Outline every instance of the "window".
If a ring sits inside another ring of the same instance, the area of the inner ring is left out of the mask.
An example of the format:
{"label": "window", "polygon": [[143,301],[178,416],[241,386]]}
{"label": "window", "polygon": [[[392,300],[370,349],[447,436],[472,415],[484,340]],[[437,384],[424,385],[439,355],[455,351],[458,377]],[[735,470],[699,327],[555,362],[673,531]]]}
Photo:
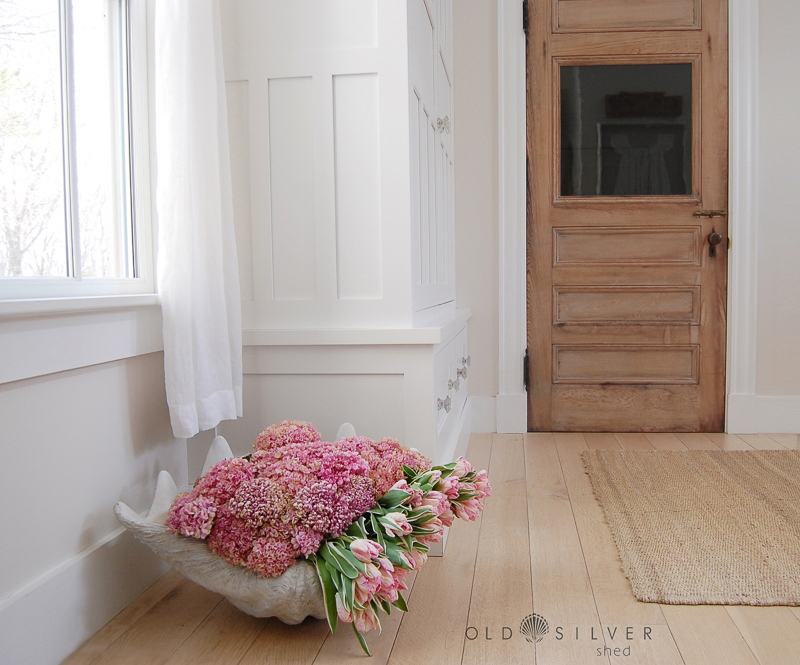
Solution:
{"label": "window", "polygon": [[146,80],[145,48],[144,0],[0,0],[0,298],[112,294],[152,291],[148,246],[147,153],[146,94],[133,83]]}

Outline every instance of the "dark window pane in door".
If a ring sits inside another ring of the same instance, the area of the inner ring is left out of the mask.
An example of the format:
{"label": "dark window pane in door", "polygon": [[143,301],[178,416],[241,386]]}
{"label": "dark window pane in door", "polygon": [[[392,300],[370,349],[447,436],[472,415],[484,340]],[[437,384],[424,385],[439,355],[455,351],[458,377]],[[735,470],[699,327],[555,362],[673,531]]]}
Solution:
{"label": "dark window pane in door", "polygon": [[560,192],[562,196],[641,196],[686,195],[692,192],[692,63],[670,64],[561,66],[560,70],[561,92]]}

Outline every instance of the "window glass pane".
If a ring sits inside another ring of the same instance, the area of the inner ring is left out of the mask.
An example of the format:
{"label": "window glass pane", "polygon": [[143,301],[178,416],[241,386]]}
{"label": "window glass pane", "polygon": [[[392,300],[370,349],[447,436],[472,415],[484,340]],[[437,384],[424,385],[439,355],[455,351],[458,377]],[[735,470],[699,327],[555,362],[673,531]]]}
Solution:
{"label": "window glass pane", "polygon": [[61,62],[58,0],[0,0],[0,277],[67,276],[66,224],[62,140]]}
{"label": "window glass pane", "polygon": [[71,8],[73,32],[72,40],[75,132],[75,172],[77,195],[77,211],[80,230],[81,270],[83,278],[100,277],[129,277],[130,243],[128,201],[127,139],[123,71],[121,52],[122,33],[119,14],[112,0],[73,0]]}
{"label": "window glass pane", "polygon": [[692,192],[692,125],[692,65],[688,63],[668,64],[561,66],[561,196],[614,195],[686,195]]}

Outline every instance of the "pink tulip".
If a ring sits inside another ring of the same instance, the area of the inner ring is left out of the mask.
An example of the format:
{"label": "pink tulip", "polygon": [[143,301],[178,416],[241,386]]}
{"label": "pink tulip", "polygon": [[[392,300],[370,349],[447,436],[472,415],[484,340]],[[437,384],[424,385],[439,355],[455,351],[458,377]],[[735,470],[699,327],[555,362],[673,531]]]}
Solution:
{"label": "pink tulip", "polygon": [[423,566],[426,562],[428,557],[425,553],[412,549],[410,554],[413,559],[415,563],[415,568],[419,568]]}
{"label": "pink tulip", "polygon": [[392,486],[390,490],[399,490],[407,492],[411,491],[405,479],[401,479]]}
{"label": "pink tulip", "polygon": [[481,498],[491,496],[491,487],[488,480],[488,474],[486,470],[481,470],[475,477],[473,481],[477,492],[481,493]]}
{"label": "pink tulip", "polygon": [[394,536],[398,536],[407,535],[411,533],[413,529],[412,525],[408,521],[407,517],[402,513],[395,512],[389,513],[384,517],[391,521],[390,525],[383,523],[384,530],[386,531],[387,535]]}
{"label": "pink tulip", "polygon": [[369,563],[379,555],[383,550],[381,545],[373,541],[365,539],[355,539],[350,545],[350,550],[357,559],[365,563]]}
{"label": "pink tulip", "polygon": [[474,471],[474,469],[470,463],[462,456],[457,459],[455,467],[453,471],[453,476],[458,478],[462,478],[466,475]]}
{"label": "pink tulip", "polygon": [[445,494],[448,499],[452,500],[458,498],[459,486],[459,479],[452,475],[439,481],[435,487],[435,489]]}
{"label": "pink tulip", "polygon": [[335,600],[336,604],[337,614],[340,620],[344,622],[351,623],[354,619],[353,613],[347,610],[344,605],[338,593],[335,596]]}
{"label": "pink tulip", "polygon": [[422,500],[422,505],[431,507],[437,517],[450,509],[450,502],[446,495],[438,491],[434,490],[428,492]]}
{"label": "pink tulip", "polygon": [[362,633],[373,630],[379,627],[378,618],[374,610],[371,606],[367,606],[364,610],[354,609],[354,619],[356,628]]}
{"label": "pink tulip", "polygon": [[460,502],[454,502],[453,509],[458,517],[467,521],[472,521],[476,520],[482,511],[483,507],[479,499],[476,497]]}

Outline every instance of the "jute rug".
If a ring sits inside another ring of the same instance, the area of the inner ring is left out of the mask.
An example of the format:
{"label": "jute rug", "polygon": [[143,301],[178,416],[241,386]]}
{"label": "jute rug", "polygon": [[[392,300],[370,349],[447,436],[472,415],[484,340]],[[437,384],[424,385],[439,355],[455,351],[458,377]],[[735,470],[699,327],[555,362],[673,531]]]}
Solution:
{"label": "jute rug", "polygon": [[635,596],[642,602],[684,604],[800,605],[800,451],[787,450],[749,451],[596,451],[586,451],[583,458],[597,498],[603,507]]}

